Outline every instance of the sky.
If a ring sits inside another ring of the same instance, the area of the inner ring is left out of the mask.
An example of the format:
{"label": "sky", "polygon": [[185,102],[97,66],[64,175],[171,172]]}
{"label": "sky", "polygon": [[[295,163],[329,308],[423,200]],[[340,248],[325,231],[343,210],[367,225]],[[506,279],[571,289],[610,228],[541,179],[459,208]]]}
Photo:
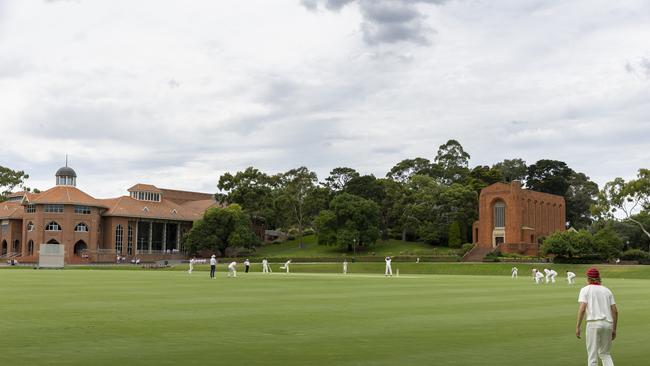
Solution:
{"label": "sky", "polygon": [[601,185],[615,177],[634,178],[639,168],[650,168],[650,2],[643,0],[335,0],[176,0],[0,0],[0,165],[30,173],[27,185],[43,190],[54,186],[54,172],[65,163],[66,153],[78,176],[77,187],[99,198],[123,195],[134,183],[148,183],[164,188],[214,192],[220,175],[253,166],[271,175],[304,165],[317,172],[322,181],[334,167],[347,166],[381,178],[400,160],[418,157],[434,160],[438,147],[450,139],[458,140],[471,156],[470,166],[491,165],[504,159],[523,158],[529,165],[540,159],[561,160]]}

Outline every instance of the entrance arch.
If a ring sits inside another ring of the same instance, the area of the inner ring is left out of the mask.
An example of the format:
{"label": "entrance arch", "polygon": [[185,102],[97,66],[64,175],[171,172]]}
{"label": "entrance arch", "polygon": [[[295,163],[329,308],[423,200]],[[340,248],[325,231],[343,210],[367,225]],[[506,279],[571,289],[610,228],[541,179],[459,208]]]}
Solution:
{"label": "entrance arch", "polygon": [[75,255],[80,256],[82,256],[87,250],[87,245],[83,240],[79,240],[79,241],[75,243],[73,251]]}
{"label": "entrance arch", "polygon": [[8,250],[8,246],[6,240],[3,240],[2,242],[2,246],[1,253],[0,255],[6,255]]}
{"label": "entrance arch", "polygon": [[49,244],[60,244],[57,240],[53,239],[51,239],[46,243]]}

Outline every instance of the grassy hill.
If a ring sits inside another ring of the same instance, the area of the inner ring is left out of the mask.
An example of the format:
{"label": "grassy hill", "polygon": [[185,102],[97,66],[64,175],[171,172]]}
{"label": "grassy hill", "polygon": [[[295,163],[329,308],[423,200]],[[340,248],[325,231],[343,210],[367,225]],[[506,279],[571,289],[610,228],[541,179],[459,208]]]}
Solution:
{"label": "grassy hill", "polygon": [[[310,235],[303,238],[303,247],[299,248],[298,240],[296,239],[277,244],[267,244],[256,249],[254,257],[267,257],[271,258],[278,257],[353,257],[353,252],[348,252],[337,246],[330,246],[318,245],[316,235]],[[388,255],[393,256],[452,256],[457,254],[457,250],[445,247],[436,247],[425,243],[417,242],[405,242],[398,240],[391,239],[386,241],[379,241],[370,248],[357,248],[357,256],[376,256],[383,257]]]}

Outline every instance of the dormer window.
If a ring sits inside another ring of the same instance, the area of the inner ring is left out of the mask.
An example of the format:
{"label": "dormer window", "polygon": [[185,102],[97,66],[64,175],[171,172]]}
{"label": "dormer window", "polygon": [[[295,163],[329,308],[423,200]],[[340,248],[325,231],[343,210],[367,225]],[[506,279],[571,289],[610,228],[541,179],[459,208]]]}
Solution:
{"label": "dormer window", "polygon": [[146,213],[150,212],[149,211],[148,207],[144,206],[146,207],[143,207],[142,211]]}
{"label": "dormer window", "polygon": [[130,193],[131,197],[137,200],[146,201],[156,202],[160,202],[161,200],[161,193],[149,192],[138,191],[134,191]]}

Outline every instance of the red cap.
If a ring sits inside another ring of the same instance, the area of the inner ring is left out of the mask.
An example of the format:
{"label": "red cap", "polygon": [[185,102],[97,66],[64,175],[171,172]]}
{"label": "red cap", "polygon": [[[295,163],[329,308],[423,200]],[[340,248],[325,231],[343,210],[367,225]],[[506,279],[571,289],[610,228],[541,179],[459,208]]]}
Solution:
{"label": "red cap", "polygon": [[597,269],[593,267],[586,272],[587,277],[593,279],[600,279],[600,275],[598,269]]}

